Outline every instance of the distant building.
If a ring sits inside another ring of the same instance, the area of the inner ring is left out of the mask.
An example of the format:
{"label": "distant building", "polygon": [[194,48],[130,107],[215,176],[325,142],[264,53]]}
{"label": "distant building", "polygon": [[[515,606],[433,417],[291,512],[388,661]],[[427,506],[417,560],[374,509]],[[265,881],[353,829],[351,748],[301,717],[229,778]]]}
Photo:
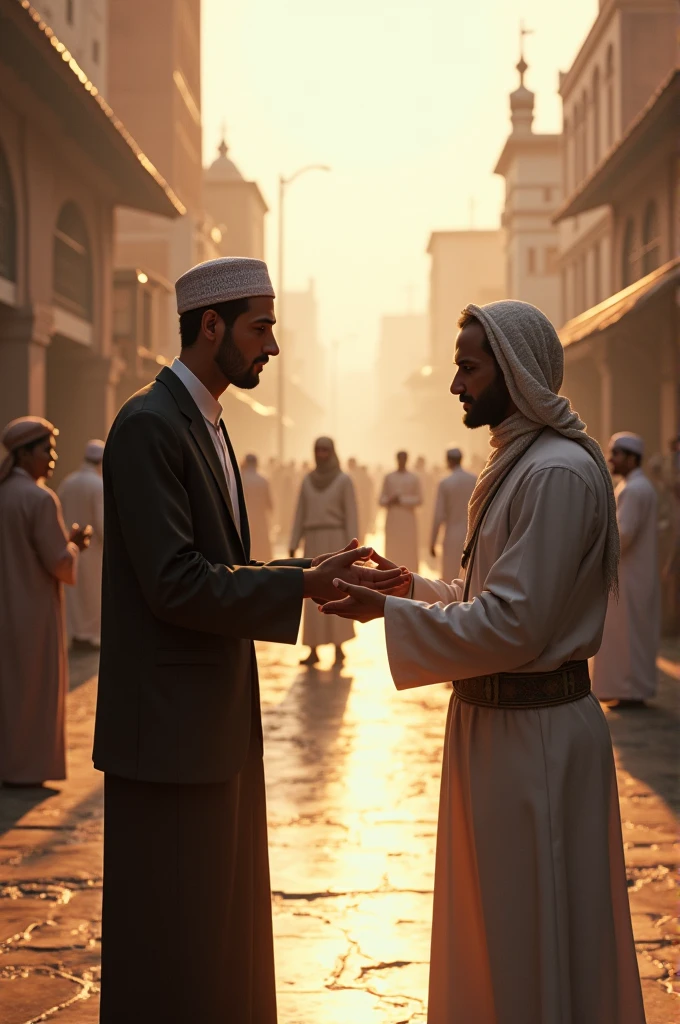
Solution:
{"label": "distant building", "polygon": [[[406,446],[413,454],[420,454],[423,440],[418,425],[418,413],[417,388],[414,395],[413,378],[418,376],[423,367],[429,368],[428,316],[420,312],[383,316],[381,320],[375,371],[371,376],[374,397],[372,409],[374,422],[370,427],[371,449],[375,449],[391,468],[396,451]],[[366,457],[356,442],[352,446],[354,453]],[[365,430],[369,426],[370,420],[363,425]]]}
{"label": "distant building", "polygon": [[117,408],[118,383],[126,365],[117,354],[112,334],[113,276],[113,222],[115,206],[122,205],[153,215],[161,222],[178,217],[184,207],[74,61],[63,60],[64,44],[41,17],[19,3],[3,4],[0,37],[0,423],[25,414],[46,415],[61,430],[59,476],[78,466],[87,439],[105,436]]}
{"label": "distant building", "polygon": [[65,45],[89,79],[103,96],[108,100],[108,12],[109,0],[37,0],[33,5],[56,36]]}
{"label": "distant building", "polygon": [[[207,219],[203,205],[202,128],[200,102],[200,0],[164,0],[161,17],[159,5],[130,0],[114,0],[109,7],[109,99],[124,123],[179,196],[188,213],[176,223],[124,208],[116,213],[115,268],[123,270],[135,270],[170,284],[194,264],[219,255],[220,232]],[[174,325],[169,337],[152,342],[142,338],[139,343],[158,350],[169,359],[176,353],[178,342],[172,292],[167,299],[167,323]]]}
{"label": "distant building", "polygon": [[228,155],[229,150],[223,137],[218,148],[218,156],[210,166],[203,171],[203,201],[205,210],[214,226],[213,235],[220,256],[240,256],[264,259],[264,221],[268,208],[257,183],[245,180],[240,172]]}
{"label": "distant building", "polygon": [[604,206],[611,212],[614,294],[567,322],[560,333],[565,349],[565,391],[587,423],[589,430],[603,445],[613,433],[624,429],[639,432],[645,439],[648,455],[664,453],[680,428],[680,166],[678,162],[678,126],[680,122],[680,71],[673,70],[592,175],[566,199],[557,216],[560,222]]}
{"label": "distant building", "polygon": [[437,231],[432,233],[427,251],[431,258],[429,300],[430,348],[429,361],[434,368],[451,365],[457,320],[462,309],[470,302],[480,305],[503,298],[506,294],[503,230],[471,230]]}
{"label": "distant building", "polygon": [[517,66],[520,76],[520,85],[510,96],[512,129],[494,171],[505,179],[506,187],[505,202],[502,218],[505,242],[505,297],[529,302],[537,306],[559,327],[561,321],[561,302],[558,260],[558,230],[551,218],[562,196],[561,165],[561,140],[559,135],[534,132],[532,127],[535,95],[523,84],[527,66],[522,55]]}
{"label": "distant building", "polygon": [[[583,186],[612,149],[616,146],[660,83],[675,66],[677,57],[677,1],[670,0],[600,0],[598,14],[569,71],[560,75],[560,93],[563,104],[563,140],[562,147],[564,196],[570,197]],[[605,299],[619,288],[620,275],[612,251],[612,223],[609,207],[605,205],[559,221],[561,285],[563,320],[569,320]]]}

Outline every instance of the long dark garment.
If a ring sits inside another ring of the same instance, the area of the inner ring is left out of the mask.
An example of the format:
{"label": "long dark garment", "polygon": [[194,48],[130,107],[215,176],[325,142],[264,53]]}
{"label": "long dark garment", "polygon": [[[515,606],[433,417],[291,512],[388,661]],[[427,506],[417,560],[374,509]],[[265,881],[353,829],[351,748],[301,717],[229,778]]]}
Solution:
{"label": "long dark garment", "polygon": [[105,775],[104,870],[101,1024],[276,1024],[276,1003],[264,778],[261,747],[254,739],[242,770],[228,782],[202,785],[149,783],[126,780],[109,774]]}

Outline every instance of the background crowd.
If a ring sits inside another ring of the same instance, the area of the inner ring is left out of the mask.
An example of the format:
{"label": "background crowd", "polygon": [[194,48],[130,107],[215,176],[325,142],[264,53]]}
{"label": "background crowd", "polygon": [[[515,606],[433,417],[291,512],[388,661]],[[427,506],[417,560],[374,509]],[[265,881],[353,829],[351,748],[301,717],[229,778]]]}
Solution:
{"label": "background crowd", "polygon": [[[23,417],[8,424],[1,436],[5,456],[0,466],[0,780],[7,786],[31,786],[66,777],[64,721],[69,649],[92,650],[99,648],[103,525],[102,463],[105,442],[93,439],[86,445],[81,466],[54,490],[48,485],[57,461],[58,427],[39,417]],[[448,581],[458,576],[467,530],[467,507],[480,467],[471,473],[459,448],[449,449],[438,466],[402,450],[395,454],[395,468],[361,462],[353,456],[343,465],[331,438],[321,437],[314,444],[309,461],[260,464],[256,454],[246,454],[240,469],[252,540],[252,558],[261,561],[303,550],[308,557],[340,549],[356,536],[360,543],[374,543],[393,562]],[[668,453],[645,459],[643,440],[637,434],[622,432],[610,438],[608,462],[616,481],[617,514],[621,539],[620,594],[610,604],[602,645],[592,668],[595,695],[622,708],[637,708],[655,695],[656,657],[660,635],[678,607],[680,582],[680,436],[670,440]],[[334,644],[337,665],[344,660],[343,644],[355,636],[353,621],[319,614],[312,601],[307,602],[301,639],[310,649],[302,664],[312,666],[318,662],[318,646]]]}

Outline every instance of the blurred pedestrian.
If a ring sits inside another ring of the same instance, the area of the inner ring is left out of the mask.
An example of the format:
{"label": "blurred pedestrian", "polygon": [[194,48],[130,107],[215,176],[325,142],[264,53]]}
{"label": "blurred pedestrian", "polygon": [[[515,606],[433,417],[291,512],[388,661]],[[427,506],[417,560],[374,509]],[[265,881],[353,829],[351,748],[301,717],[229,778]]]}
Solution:
{"label": "blurred pedestrian", "polygon": [[476,477],[462,468],[462,453],[458,447],[447,450],[447,462],[450,472],[439,484],[436,501],[431,534],[431,556],[436,559],[436,546],[441,526],[445,527],[443,550],[442,580],[449,582],[460,577],[461,562],[467,530],[468,504],[476,484]]}
{"label": "blurred pedestrian", "polygon": [[[323,553],[336,551],[346,546],[358,533],[357,503],[353,484],[348,474],[342,472],[332,438],[322,437],[316,441],[314,452],[316,467],[303,478],[298,498],[297,509],[290,542],[290,558],[295,557],[296,550],[304,538],[304,556],[313,558]],[[311,666],[318,662],[318,646],[331,643],[335,645],[335,663],[340,665],[344,661],[343,643],[353,638],[355,631],[353,622],[322,616],[313,600],[306,600],[304,610],[303,643],[310,647],[310,654],[300,663]]]}
{"label": "blurred pedestrian", "polygon": [[609,464],[613,473],[621,478],[615,490],[621,551],[618,600],[610,596],[601,647],[594,659],[592,683],[595,695],[603,702],[615,702],[617,708],[634,708],[644,706],[645,701],[655,695],[657,687],[656,659],[660,633],[660,585],[658,559],[658,502],[654,487],[642,471],[641,465],[644,452],[643,438],[632,433],[617,433],[609,441]]}
{"label": "blurred pedestrian", "polygon": [[79,554],[89,545],[89,527],[73,526],[69,533],[65,528],[59,499],[44,483],[52,475],[57,457],[55,449],[57,430],[49,421],[31,415],[11,421],[1,434],[0,475],[0,778],[5,786],[40,786],[47,780],[65,779],[65,702],[67,687],[67,666],[62,583],[74,585]]}
{"label": "blurred pedestrian", "polygon": [[247,454],[242,467],[242,482],[250,529],[251,552],[251,558],[256,561],[269,562],[272,558],[272,552],[270,534],[270,519],[273,506],[269,482],[263,475],[258,472],[258,460],[255,454]]}
{"label": "blurred pedestrian", "polygon": [[385,532],[385,553],[387,558],[399,565],[404,565],[416,571],[418,566],[418,536],[416,510],[423,502],[420,480],[418,475],[407,470],[408,454],[405,450],[397,453],[397,470],[385,475],[379,504],[387,509]]}
{"label": "blurred pedestrian", "polygon": [[80,560],[76,583],[66,591],[66,613],[67,637],[76,647],[99,648],[101,628],[101,602],[103,539],[103,494],[102,465],[104,442],[96,439],[88,442],[81,467],[66,477],[58,489],[58,493],[66,523],[89,523],[92,527],[92,535],[89,547]]}

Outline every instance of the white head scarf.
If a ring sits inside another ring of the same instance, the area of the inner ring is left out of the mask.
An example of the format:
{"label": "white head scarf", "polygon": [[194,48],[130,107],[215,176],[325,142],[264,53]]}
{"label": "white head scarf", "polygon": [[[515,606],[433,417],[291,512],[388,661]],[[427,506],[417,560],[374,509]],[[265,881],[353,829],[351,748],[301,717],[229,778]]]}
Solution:
{"label": "white head scarf", "polygon": [[494,355],[502,371],[510,396],[519,411],[491,430],[491,452],[470,500],[464,564],[468,561],[471,544],[484,511],[509,469],[528,449],[544,427],[549,427],[585,448],[597,464],[606,484],[608,524],[603,563],[604,584],[607,591],[616,593],[618,585],[619,540],[612,481],[600,445],[585,432],[585,425],[572,409],[568,399],[558,394],[562,384],[564,359],[563,349],[553,325],[541,311],[529,303],[504,299],[481,307],[471,304],[465,309],[482,324]]}

